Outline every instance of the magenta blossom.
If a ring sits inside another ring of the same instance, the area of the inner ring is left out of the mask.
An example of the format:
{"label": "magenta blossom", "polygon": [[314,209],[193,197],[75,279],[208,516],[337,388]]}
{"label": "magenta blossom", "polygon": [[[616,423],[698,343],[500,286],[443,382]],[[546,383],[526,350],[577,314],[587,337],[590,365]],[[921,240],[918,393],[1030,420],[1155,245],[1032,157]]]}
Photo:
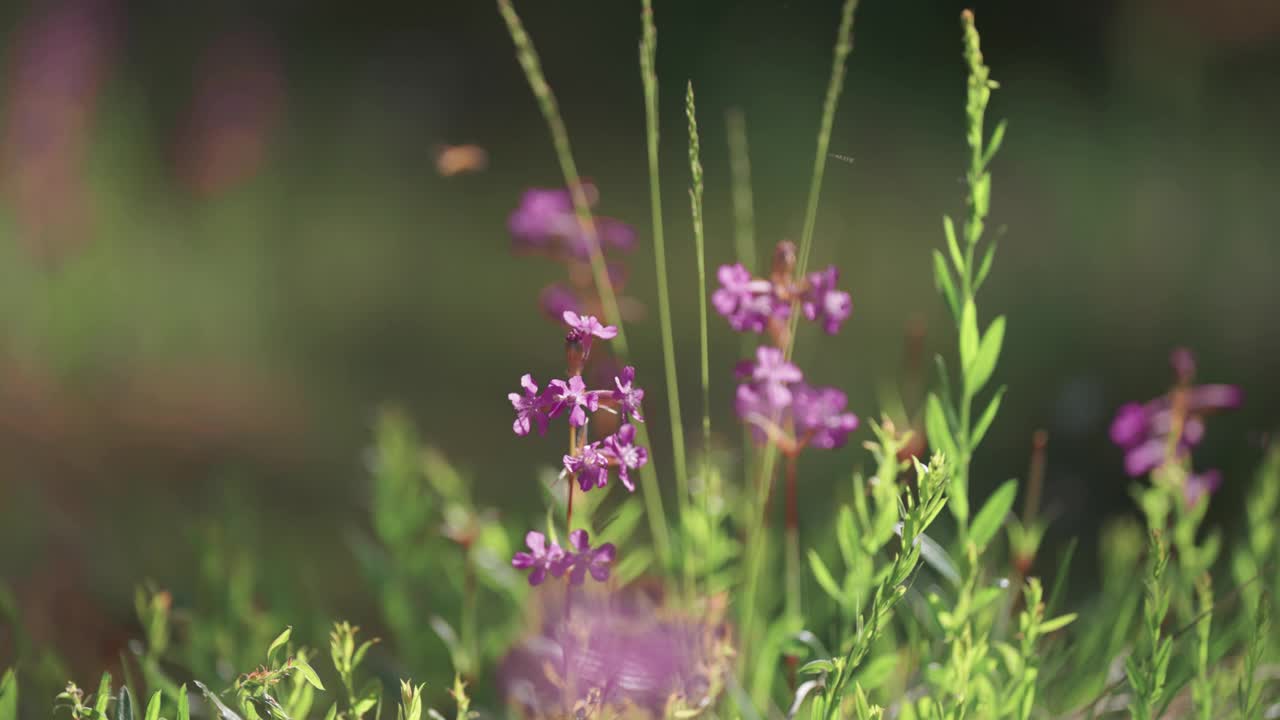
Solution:
{"label": "magenta blossom", "polygon": [[1184,499],[1189,508],[1197,505],[1201,499],[1216,491],[1222,483],[1222,474],[1217,470],[1209,470],[1203,473],[1193,473],[1189,475],[1183,489]]}
{"label": "magenta blossom", "polygon": [[531,552],[517,552],[512,559],[512,566],[517,569],[531,569],[528,579],[529,585],[536,586],[543,582],[548,572],[555,577],[561,577],[567,568],[567,557],[565,551],[553,541],[548,548],[546,538],[541,532],[529,531],[526,536],[526,544]]}
{"label": "magenta blossom", "polygon": [[563,455],[563,465],[567,473],[576,476],[581,490],[585,492],[595,487],[605,487],[608,483],[608,473],[611,458],[609,452],[601,446],[600,442],[585,445],[579,455]]}
{"label": "magenta blossom", "polygon": [[580,375],[573,375],[567,382],[556,378],[549,383],[548,392],[554,403],[548,413],[550,417],[557,417],[567,408],[571,409],[569,420],[570,424],[576,427],[581,427],[586,424],[587,417],[586,411],[595,412],[598,408],[598,396],[596,392],[586,390],[585,384]]}
{"label": "magenta blossom", "polygon": [[549,247],[554,239],[559,238],[576,231],[577,221],[569,191],[564,189],[553,189],[531,188],[524,193],[519,206],[509,216],[508,227],[518,247],[525,249],[541,249]]}
{"label": "magenta blossom", "polygon": [[753,278],[748,270],[741,264],[721,266],[716,274],[721,286],[712,294],[712,304],[719,313],[728,319],[731,327],[736,331],[763,332],[766,328],[769,320],[784,304],[775,303],[773,287],[769,281]]}
{"label": "magenta blossom", "polygon": [[646,448],[634,444],[636,429],[632,424],[623,424],[615,434],[610,436],[603,441],[605,446],[619,465],[619,478],[628,491],[634,492],[635,486],[629,476],[629,471],[638,469],[646,464],[648,460],[648,452]]}
{"label": "magenta blossom", "polygon": [[834,265],[823,271],[809,274],[809,287],[803,296],[802,309],[807,320],[820,321],[826,333],[834,335],[852,312],[852,302],[849,293],[837,289],[838,271]]}
{"label": "magenta blossom", "polygon": [[749,379],[773,406],[781,407],[791,404],[791,395],[788,385],[803,381],[803,374],[795,365],[786,360],[783,351],[771,346],[761,346],[757,348],[755,361],[741,361],[734,370],[740,379]]}
{"label": "magenta blossom", "polygon": [[841,448],[845,443],[848,435],[858,427],[858,417],[852,413],[846,412],[847,398],[846,393],[834,388],[813,388],[800,382],[793,389],[792,415],[797,435],[803,438],[808,437],[808,445],[823,449]]}
{"label": "magenta blossom", "polygon": [[539,305],[546,316],[556,321],[560,320],[566,312],[576,312],[581,309],[582,303],[577,294],[569,288],[560,284],[553,284],[544,288],[539,295]]}
{"label": "magenta blossom", "polygon": [[[1125,471],[1135,478],[1148,473],[1168,460],[1171,449],[1174,457],[1183,457],[1204,438],[1205,430],[1204,416],[1214,412],[1239,407],[1243,399],[1242,391],[1236,386],[1219,384],[1191,385],[1195,369],[1194,355],[1184,348],[1179,348],[1171,355],[1171,362],[1180,383],[1171,391],[1146,403],[1128,403],[1120,407],[1110,427],[1110,439],[1125,451]],[[1179,437],[1175,440],[1170,437],[1176,421],[1180,426]]]}
{"label": "magenta blossom", "polygon": [[612,339],[618,335],[617,327],[602,324],[595,316],[587,315],[579,315],[575,312],[567,310],[562,313],[563,320],[571,329],[571,333],[576,333],[581,339],[585,340],[590,337],[595,337],[607,340]]}
{"label": "magenta blossom", "polygon": [[531,374],[525,373],[521,379],[521,385],[524,390],[524,394],[516,393],[509,393],[508,397],[517,413],[517,417],[513,424],[514,433],[521,436],[528,435],[533,424],[537,425],[539,434],[545,434],[549,418],[546,394],[540,394]]}
{"label": "magenta blossom", "polygon": [[605,582],[609,576],[610,567],[616,556],[616,547],[611,543],[605,543],[596,548],[591,548],[587,531],[579,528],[570,533],[570,543],[573,551],[569,554],[566,568],[570,574],[570,582],[574,585],[582,585],[588,572],[597,582]]}
{"label": "magenta blossom", "polygon": [[617,390],[612,391],[612,398],[617,404],[619,413],[626,417],[641,422],[645,421],[639,409],[644,396],[644,390],[633,386],[635,375],[635,369],[631,366],[625,366],[614,379]]}

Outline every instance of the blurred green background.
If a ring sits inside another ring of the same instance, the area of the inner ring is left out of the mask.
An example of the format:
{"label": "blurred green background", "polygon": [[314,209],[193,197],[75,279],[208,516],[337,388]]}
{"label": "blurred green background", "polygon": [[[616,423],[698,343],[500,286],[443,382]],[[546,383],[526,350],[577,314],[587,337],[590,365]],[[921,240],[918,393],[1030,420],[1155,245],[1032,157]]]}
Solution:
{"label": "blurred green background", "polygon": [[[540,515],[536,470],[557,462],[558,444],[512,437],[507,394],[525,371],[544,379],[562,371],[561,332],[536,310],[537,292],[563,275],[554,264],[512,255],[505,221],[524,188],[561,182],[546,132],[494,7],[486,2],[163,3],[117,0],[56,0],[0,8],[3,59],[0,258],[0,577],[13,590],[29,631],[81,667],[97,667],[133,635],[132,587],[149,577],[181,594],[192,585],[205,527],[214,522],[261,556],[263,604],[293,602],[296,623],[338,616],[377,623],[349,546],[369,523],[366,453],[377,407],[394,402],[472,479],[477,497],[516,520]],[[980,2],[974,6],[998,90],[991,114],[1009,119],[1009,133],[995,166],[992,220],[1001,244],[983,308],[1010,317],[1000,376],[1011,391],[975,465],[975,492],[1025,473],[1033,430],[1050,432],[1046,503],[1056,518],[1050,545],[1079,534],[1088,578],[1097,528],[1108,515],[1130,512],[1126,479],[1105,431],[1115,406],[1167,388],[1169,349],[1183,343],[1199,352],[1202,380],[1243,384],[1247,407],[1213,424],[1200,463],[1226,471],[1213,519],[1230,528],[1265,435],[1275,425],[1280,198],[1280,6],[1266,0],[1097,2],[1063,4]],[[796,357],[813,379],[845,388],[864,419],[880,413],[879,385],[916,379],[905,347],[910,328],[924,328],[925,359],[954,345],[930,276],[929,251],[942,243],[941,216],[963,208],[963,79],[956,2],[866,2],[859,11],[854,54],[831,149],[853,161],[830,161],[820,209],[813,262],[838,264],[856,311],[839,336],[801,335]],[[697,426],[697,280],[685,189],[684,81],[698,91],[707,190],[708,263],[733,261],[724,113],[741,107],[750,137],[760,252],[799,233],[839,2],[789,1],[658,3],[665,213],[686,427]],[[634,223],[641,235],[627,290],[651,309],[628,329],[648,401],[656,464],[670,493],[670,458],[656,309],[637,53],[638,3],[518,2],[559,96],[582,169],[601,189],[600,212]],[[725,323],[712,318],[712,418],[718,436],[737,451],[730,369],[741,347]],[[826,517],[828,490],[868,459],[854,441],[843,450],[806,460],[801,497],[812,517]],[[435,170],[437,146],[463,142],[488,150],[487,170],[445,178]]]}

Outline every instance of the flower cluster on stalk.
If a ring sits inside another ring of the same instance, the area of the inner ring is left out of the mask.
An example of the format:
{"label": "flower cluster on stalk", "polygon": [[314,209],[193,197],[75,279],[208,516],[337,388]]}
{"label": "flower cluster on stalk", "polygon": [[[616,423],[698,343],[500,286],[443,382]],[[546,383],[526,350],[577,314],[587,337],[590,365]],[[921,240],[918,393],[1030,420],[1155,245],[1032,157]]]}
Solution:
{"label": "flower cluster on stalk", "polygon": [[834,335],[852,312],[851,296],[837,287],[839,276],[836,266],[798,278],[794,278],[795,248],[791,242],[779,243],[770,278],[755,278],[741,263],[721,266],[716,275],[721,286],[712,294],[712,303],[718,313],[725,317],[734,331],[778,334],[782,323],[790,319],[793,303],[798,303],[804,317],[821,325],[826,333]]}
{"label": "flower cluster on stalk", "polygon": [[[1183,347],[1172,352],[1171,361],[1177,380],[1175,386],[1167,393],[1145,403],[1131,402],[1119,407],[1110,427],[1110,437],[1125,453],[1124,462],[1126,473],[1132,477],[1143,476],[1168,463],[1188,461],[1191,451],[1205,438],[1205,417],[1216,412],[1237,408],[1242,404],[1243,394],[1238,386],[1223,384],[1193,384],[1196,367],[1194,355]],[[1221,475],[1216,469],[1188,474],[1182,492],[1188,505],[1193,505],[1217,489],[1221,482]]]}
{"label": "flower cluster on stalk", "polygon": [[[508,223],[513,249],[517,254],[542,256],[566,267],[568,282],[549,283],[539,294],[539,306],[547,317],[558,323],[564,312],[603,314],[604,308],[591,269],[592,255],[598,251],[605,261],[606,275],[615,292],[621,292],[627,281],[627,267],[617,256],[630,253],[637,245],[637,233],[630,225],[610,217],[594,216],[590,226],[584,226],[576,214],[571,191],[566,188],[531,188],[524,192],[517,207],[509,214]],[[589,182],[584,182],[581,187],[589,207],[594,207],[600,198],[597,188]],[[624,317],[634,317],[638,312],[638,303],[630,298],[619,297]]]}
{"label": "flower cluster on stalk", "polygon": [[[630,473],[648,463],[648,449],[636,444],[636,429],[633,422],[644,422],[640,411],[645,391],[635,385],[635,369],[629,365],[613,375],[611,387],[590,389],[582,377],[595,341],[613,339],[617,334],[617,328],[603,324],[596,317],[565,310],[561,319],[568,327],[565,342],[569,373],[567,379],[551,379],[542,390],[530,374],[525,374],[520,381],[522,392],[512,392],[508,396],[516,415],[512,430],[519,436],[529,435],[533,429],[544,435],[552,422],[564,416],[570,429],[571,451],[562,457],[563,476],[584,492],[607,486],[614,471],[628,492],[636,489]],[[571,531],[567,548],[533,530],[526,535],[527,552],[517,553],[512,560],[513,567],[529,571],[529,584],[538,585],[549,575],[559,578],[567,574],[572,584],[581,584],[588,574],[598,581],[606,581],[616,550],[609,542],[592,549],[586,530]],[[619,421],[614,432],[593,441],[589,439],[588,428],[592,416],[601,412],[616,416]]]}
{"label": "flower cluster on stalk", "polygon": [[769,279],[753,277],[742,264],[724,265],[718,271],[720,287],[712,296],[713,305],[736,331],[768,334],[770,342],[757,348],[754,359],[740,361],[734,370],[739,383],[735,398],[735,410],[740,419],[750,427],[755,440],[761,444],[772,443],[790,457],[807,447],[831,449],[845,445],[848,435],[858,427],[858,417],[847,409],[847,395],[835,387],[816,387],[807,383],[801,370],[785,358],[791,340],[788,327],[793,305],[797,305],[806,319],[819,323],[827,334],[835,334],[853,310],[849,294],[837,288],[838,270],[834,267],[795,278],[795,246],[787,241],[777,246]]}

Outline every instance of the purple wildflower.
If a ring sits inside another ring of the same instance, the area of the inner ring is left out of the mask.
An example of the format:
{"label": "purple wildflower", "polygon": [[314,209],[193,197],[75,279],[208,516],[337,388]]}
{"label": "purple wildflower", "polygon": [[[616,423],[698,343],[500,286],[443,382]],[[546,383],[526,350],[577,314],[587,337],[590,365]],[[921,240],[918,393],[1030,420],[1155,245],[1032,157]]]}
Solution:
{"label": "purple wildflower", "polygon": [[576,333],[584,341],[589,342],[588,338],[595,337],[607,340],[612,339],[618,335],[618,327],[603,325],[595,316],[587,315],[579,315],[575,312],[566,310],[562,315],[563,320],[571,329],[571,333]]}
{"label": "purple wildflower", "polygon": [[578,312],[582,306],[581,300],[573,290],[561,284],[553,284],[544,288],[539,295],[539,304],[543,312],[551,319],[558,321],[563,317],[565,312]]}
{"label": "purple wildflower", "polygon": [[644,396],[644,390],[633,386],[635,374],[634,366],[625,366],[614,379],[617,389],[612,392],[612,399],[618,404],[618,412],[627,417],[643,423],[644,419],[639,409]]}
{"label": "purple wildflower", "polygon": [[596,548],[591,548],[587,531],[579,528],[570,533],[570,541],[573,551],[569,553],[566,567],[570,573],[570,582],[574,585],[582,585],[588,572],[597,581],[604,582],[608,579],[610,567],[616,556],[616,547],[611,543],[605,543]]}
{"label": "purple wildflower", "polygon": [[[1131,476],[1136,477],[1149,473],[1165,461],[1171,445],[1176,457],[1183,456],[1202,441],[1205,431],[1204,416],[1212,412],[1240,407],[1244,396],[1237,386],[1220,384],[1190,385],[1195,369],[1194,355],[1184,348],[1180,348],[1171,355],[1171,362],[1180,383],[1171,392],[1145,403],[1127,403],[1119,408],[1110,427],[1110,437],[1115,444],[1125,450],[1125,470]],[[1176,421],[1180,419],[1181,434],[1174,442],[1170,437]]]}
{"label": "purple wildflower", "polygon": [[571,408],[569,420],[570,424],[576,427],[584,426],[587,420],[586,411],[595,412],[598,408],[598,397],[596,393],[587,390],[580,375],[573,375],[567,382],[559,379],[550,381],[548,389],[549,394],[554,403],[548,414],[551,418],[559,415],[567,408]]}
{"label": "purple wildflower", "polygon": [[517,414],[513,427],[515,434],[522,436],[529,434],[532,424],[536,424],[540,435],[545,434],[549,418],[546,394],[540,394],[531,374],[525,373],[521,379],[521,385],[524,390],[524,394],[516,393],[509,393],[509,398]]}
{"label": "purple wildflower", "polygon": [[749,384],[743,384],[738,386],[735,397],[735,411],[739,418],[750,426],[753,440],[758,443],[763,444],[768,437],[763,427],[767,422],[777,426],[781,420],[781,414],[784,408],[771,404],[766,397]]}
{"label": "purple wildflower", "polygon": [[565,189],[554,189],[532,188],[525,192],[518,207],[509,216],[508,227],[517,245],[527,249],[546,249],[554,239],[576,231],[577,222],[570,193]]}
{"label": "purple wildflower", "polygon": [[846,412],[847,398],[845,393],[835,388],[813,388],[801,383],[793,388],[792,414],[796,432],[801,437],[808,436],[808,445],[823,449],[833,449],[844,446],[848,435],[858,427],[858,417],[852,413]]}
{"label": "purple wildflower", "polygon": [[838,280],[838,269],[834,266],[830,266],[826,270],[810,274],[808,291],[803,296],[802,309],[807,319],[821,322],[826,333],[834,335],[852,312],[852,302],[849,294],[836,288]]}
{"label": "purple wildflower", "polygon": [[531,552],[517,552],[512,558],[512,566],[517,569],[531,569],[528,579],[529,585],[536,586],[543,582],[548,572],[555,577],[561,577],[567,568],[567,557],[565,551],[554,541],[547,547],[546,537],[541,533],[534,531],[529,531],[526,536],[526,544]]}
{"label": "purple wildflower", "polygon": [[773,406],[780,408],[788,406],[792,398],[788,385],[803,381],[803,375],[799,368],[786,360],[781,349],[769,346],[761,346],[757,348],[755,361],[742,361],[735,370],[740,377],[749,379],[766,397]]}
{"label": "purple wildflower", "polygon": [[1201,499],[1217,490],[1222,483],[1221,473],[1217,470],[1209,470],[1203,473],[1193,473],[1189,475],[1183,488],[1184,498],[1188,506],[1193,507],[1199,503]]}
{"label": "purple wildflower", "polygon": [[585,445],[579,455],[564,455],[563,460],[563,466],[570,475],[576,476],[581,490],[585,492],[590,490],[594,487],[605,487],[608,482],[608,470],[610,466],[610,457],[607,451],[598,442]]}
{"label": "purple wildflower", "polygon": [[773,285],[767,280],[755,279],[742,264],[720,266],[716,276],[722,286],[712,294],[712,303],[717,311],[727,318],[732,328],[738,331],[763,332],[772,316],[786,305],[775,307]]}
{"label": "purple wildflower", "polygon": [[[636,232],[631,226],[620,220],[613,218],[596,216],[591,219],[597,235],[604,245],[627,253],[634,248],[636,240]],[[574,258],[583,262],[589,262],[593,251],[597,245],[578,223],[576,216],[570,216],[574,224],[571,232],[563,234],[564,246],[567,253]]]}
{"label": "purple wildflower", "polygon": [[646,464],[648,460],[648,453],[646,448],[634,444],[636,429],[632,424],[623,424],[617,432],[604,440],[604,445],[618,463],[619,469],[619,478],[628,491],[634,492],[635,486],[629,477],[629,470],[638,469]]}

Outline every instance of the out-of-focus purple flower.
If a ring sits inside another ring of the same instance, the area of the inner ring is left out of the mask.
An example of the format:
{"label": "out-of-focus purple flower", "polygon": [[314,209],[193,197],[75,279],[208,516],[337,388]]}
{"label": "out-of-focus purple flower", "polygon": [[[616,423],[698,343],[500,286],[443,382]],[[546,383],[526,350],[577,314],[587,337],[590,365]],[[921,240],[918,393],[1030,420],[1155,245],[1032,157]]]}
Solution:
{"label": "out-of-focus purple flower", "polygon": [[792,415],[797,435],[802,439],[808,437],[808,445],[824,449],[833,449],[844,446],[848,435],[858,427],[858,417],[852,413],[846,412],[847,398],[846,393],[834,388],[813,388],[801,383],[793,387]]}
{"label": "out-of-focus purple flower", "polygon": [[598,397],[595,392],[587,390],[585,384],[580,375],[574,375],[567,381],[556,379],[550,381],[548,391],[554,403],[548,413],[550,417],[557,417],[567,408],[571,410],[569,420],[570,424],[576,427],[582,427],[586,422],[587,418],[586,411],[595,412],[598,408]]}
{"label": "out-of-focus purple flower", "polygon": [[10,36],[6,93],[0,105],[4,112],[4,135],[0,155],[0,177],[17,225],[17,239],[39,260],[57,263],[88,241],[92,228],[91,206],[84,170],[89,133],[100,92],[114,62],[119,12],[118,3],[113,0],[65,0],[55,3],[26,3],[32,9]]}
{"label": "out-of-focus purple flower", "polygon": [[763,428],[764,424],[779,425],[781,421],[781,414],[787,408],[777,406],[769,402],[766,397],[749,384],[738,385],[735,396],[735,411],[739,418],[749,425],[754,441],[763,444],[767,438],[767,434]]}
{"label": "out-of-focus purple flower", "polygon": [[648,460],[648,452],[646,448],[634,444],[636,429],[632,424],[623,424],[617,432],[604,440],[605,446],[617,462],[619,469],[619,478],[628,491],[634,492],[635,486],[629,477],[629,471],[638,469],[646,464]]}
{"label": "out-of-focus purple flower", "polygon": [[[1168,393],[1145,403],[1127,403],[1119,408],[1110,427],[1110,436],[1113,442],[1125,451],[1125,470],[1131,476],[1136,477],[1149,473],[1167,460],[1171,448],[1175,457],[1184,456],[1203,439],[1205,431],[1204,415],[1238,407],[1243,402],[1243,394],[1237,386],[1219,384],[1191,385],[1195,370],[1195,359],[1189,350],[1180,347],[1171,354],[1171,362],[1178,379],[1178,385]],[[1176,441],[1170,439],[1176,421],[1181,425],[1181,432]]]}
{"label": "out-of-focus purple flower", "polygon": [[734,369],[740,378],[749,379],[773,406],[780,408],[788,406],[791,402],[791,394],[789,385],[803,381],[803,375],[798,367],[786,360],[781,349],[770,346],[761,346],[757,348],[755,361],[743,361]]}
{"label": "out-of-focus purple flower", "polygon": [[562,596],[546,595],[537,631],[524,639],[501,662],[497,679],[506,702],[517,705],[530,717],[566,717],[566,710],[591,697],[603,708],[594,717],[665,717],[671,697],[683,697],[686,708],[713,705],[712,691],[725,685],[724,678],[733,666],[728,634],[721,619],[657,605],[636,591],[621,590],[604,593],[584,593],[573,596],[571,618],[565,623]]}
{"label": "out-of-focus purple flower", "polygon": [[570,192],[565,189],[530,188],[523,194],[519,205],[508,218],[508,227],[518,247],[524,249],[539,249],[548,247],[553,240],[577,231],[577,221],[573,208]]}
{"label": "out-of-focus purple flower", "polygon": [[576,476],[580,488],[584,493],[596,487],[605,487],[608,483],[608,472],[610,465],[610,454],[598,442],[585,445],[578,455],[563,455],[563,466],[570,475]]}
{"label": "out-of-focus purple flower", "polygon": [[625,366],[614,379],[615,384],[617,389],[612,391],[612,398],[617,405],[618,412],[627,418],[633,419],[639,422],[645,422],[640,410],[644,394],[644,389],[634,387],[635,370],[633,366]]}
{"label": "out-of-focus purple flower", "polygon": [[281,64],[273,42],[260,31],[249,29],[224,36],[211,46],[202,60],[196,81],[196,89],[178,145],[179,173],[194,190],[203,194],[216,193],[253,175],[261,165],[285,105],[285,88]]}
{"label": "out-of-focus purple flower", "polygon": [[549,418],[547,397],[543,393],[539,393],[538,388],[530,374],[526,373],[521,377],[521,385],[524,391],[523,396],[519,393],[509,393],[509,398],[517,414],[513,427],[515,434],[522,436],[529,434],[532,424],[537,424],[539,434],[545,434]]}
{"label": "out-of-focus purple flower", "polygon": [[587,530],[579,529],[570,533],[570,543],[572,551],[568,554],[566,568],[569,572],[571,585],[582,585],[588,572],[598,583],[607,581],[611,565],[616,557],[616,547],[611,543],[605,543],[593,549],[590,545]]}
{"label": "out-of-focus purple flower", "polygon": [[722,265],[716,273],[721,286],[712,294],[712,303],[716,310],[727,319],[734,330],[760,333],[765,330],[769,320],[775,313],[778,307],[786,307],[775,302],[772,284],[766,280],[753,278],[750,272],[741,264]]}
{"label": "out-of-focus purple flower", "polygon": [[565,552],[555,541],[548,546],[546,538],[543,534],[535,531],[529,531],[526,536],[526,544],[531,552],[516,552],[512,560],[512,566],[517,569],[530,569],[528,580],[530,585],[535,586],[543,582],[548,572],[555,577],[561,577],[567,568],[567,557]]}
{"label": "out-of-focus purple flower", "polygon": [[826,270],[809,274],[809,287],[803,296],[802,311],[807,319],[820,322],[827,334],[835,334],[852,312],[852,302],[849,293],[837,289],[838,271],[835,266],[830,266]]}
{"label": "out-of-focus purple flower", "polygon": [[[631,226],[619,220],[607,217],[593,216],[592,220],[597,236],[602,240],[603,246],[615,249],[621,252],[630,252],[636,244],[636,232]],[[572,216],[573,230],[561,235],[565,251],[571,256],[583,262],[589,262],[597,245],[578,222],[576,216]]]}
{"label": "out-of-focus purple flower", "polygon": [[[583,227],[576,214],[570,190],[565,188],[531,188],[522,195],[520,203],[508,218],[508,227],[518,250],[549,251],[565,255],[586,263],[598,247],[628,252],[634,248],[637,235],[633,228],[620,220],[593,215],[594,237]],[[587,196],[588,207],[594,206],[599,196],[594,185],[588,183],[583,186]]]}
{"label": "out-of-focus purple flower", "polygon": [[1189,475],[1183,488],[1184,498],[1188,506],[1193,507],[1199,503],[1201,499],[1217,490],[1222,485],[1222,474],[1217,470],[1209,470],[1202,473],[1193,473]]}
{"label": "out-of-focus purple flower", "polygon": [[542,310],[548,317],[558,322],[562,319],[566,312],[577,312],[581,310],[582,304],[577,294],[567,287],[560,284],[552,284],[543,289],[539,296],[539,303]]}

